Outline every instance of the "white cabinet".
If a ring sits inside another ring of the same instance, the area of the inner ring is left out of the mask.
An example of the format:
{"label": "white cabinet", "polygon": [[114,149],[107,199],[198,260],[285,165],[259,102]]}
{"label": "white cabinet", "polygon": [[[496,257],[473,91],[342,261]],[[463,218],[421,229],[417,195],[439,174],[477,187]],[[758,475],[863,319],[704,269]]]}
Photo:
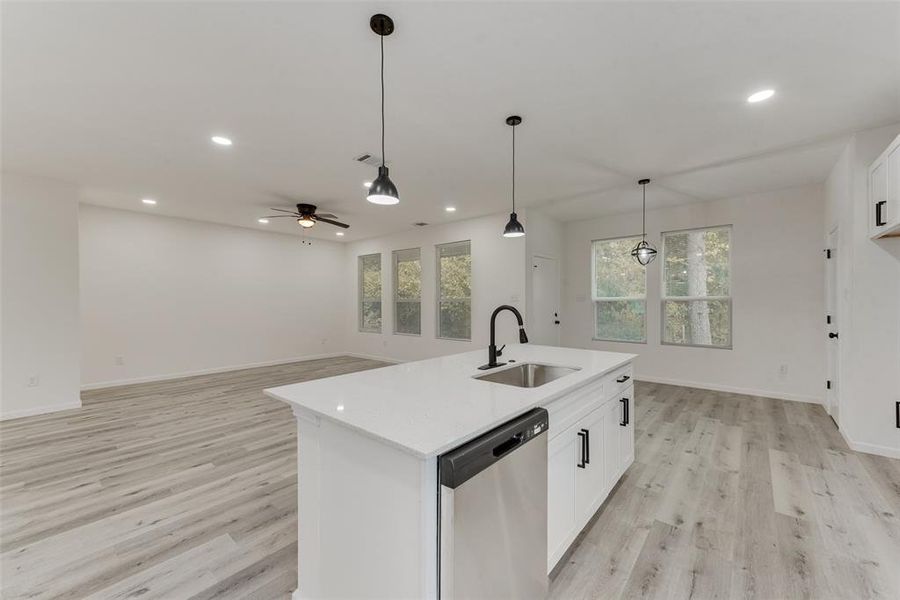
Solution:
{"label": "white cabinet", "polygon": [[606,457],[607,449],[604,444],[607,418],[607,412],[604,406],[595,409],[579,422],[579,428],[576,434],[579,438],[579,448],[578,461],[575,465],[576,515],[592,514],[601,503],[605,496],[607,481],[605,470],[607,461]]}
{"label": "white cabinet", "polygon": [[898,136],[870,166],[868,172],[869,231],[871,237],[900,236],[900,136]]}
{"label": "white cabinet", "polygon": [[548,441],[548,556],[561,557],[571,542],[567,537],[575,527],[575,485],[576,473],[572,465],[581,452],[580,439],[576,437],[576,430],[574,426]]}
{"label": "white cabinet", "polygon": [[626,370],[621,370],[553,402],[547,406],[550,416],[548,450],[548,573],[552,570],[582,529],[602,505],[611,490],[634,459],[634,430],[631,412],[633,405],[633,387],[630,381],[631,368],[629,364]]}

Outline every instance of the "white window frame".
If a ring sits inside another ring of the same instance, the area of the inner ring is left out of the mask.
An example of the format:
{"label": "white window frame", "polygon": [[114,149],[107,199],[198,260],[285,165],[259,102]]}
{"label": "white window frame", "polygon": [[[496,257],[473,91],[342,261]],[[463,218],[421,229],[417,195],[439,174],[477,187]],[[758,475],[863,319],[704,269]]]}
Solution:
{"label": "white window frame", "polygon": [[[464,244],[468,245],[469,256],[472,257],[472,253],[471,240],[462,240],[451,242],[435,245],[435,335],[436,339],[471,342],[471,331],[473,299],[474,293],[471,267],[470,270],[470,295],[467,299],[469,303],[470,326],[469,337],[465,338],[459,338],[444,336],[441,335],[440,319],[441,319],[441,303],[444,299],[441,295],[441,249]],[[461,298],[450,298],[449,300],[466,300]]]}
{"label": "white window frame", "polygon": [[[384,314],[383,298],[384,294],[382,261],[381,258],[381,253],[372,253],[358,256],[358,331],[362,333],[375,333],[380,334],[383,328]],[[364,291],[363,278],[363,268],[364,260],[374,256],[378,256],[379,272],[379,277],[381,280],[380,293],[380,297],[376,298],[367,298],[363,296]],[[363,307],[365,302],[374,302],[379,301],[381,308],[381,313],[379,321],[379,327],[376,329],[368,329],[363,326],[364,321],[363,316]]]}
{"label": "white window frame", "polygon": [[[732,288],[733,284],[733,224],[719,225],[687,228],[662,232],[660,238],[661,247],[660,252],[662,262],[660,264],[660,344],[676,347],[703,348],[721,350],[732,350],[734,344]],[[697,231],[710,231],[726,228],[729,232],[728,269],[729,295],[725,296],[668,296],[666,292],[666,236]],[[686,302],[699,300],[714,301],[727,301],[729,316],[728,322],[729,334],[729,345],[693,344],[669,342],[665,340],[666,316],[665,310],[667,301],[679,301]]]}
{"label": "white window frame", "polygon": [[[618,236],[610,238],[592,239],[590,249],[591,256],[590,269],[590,280],[593,321],[592,326],[592,340],[600,342],[641,344],[647,344],[647,280],[646,267],[644,267],[644,286],[645,290],[643,296],[614,297],[596,297],[596,259],[595,244],[627,239],[634,239],[636,244],[643,237],[639,235]],[[602,302],[615,302],[618,301],[642,301],[644,306],[643,340],[628,340],[604,338],[598,337],[597,326],[597,314],[598,304]]]}
{"label": "white window frame", "polygon": [[[422,322],[421,299],[422,301],[421,248],[407,248],[409,249],[394,250],[392,254],[393,318],[393,334],[417,337],[421,337]],[[410,254],[415,251],[416,256],[415,260],[419,262],[420,266],[419,289],[419,296],[417,300],[405,299],[398,298],[399,278],[399,272],[398,265],[401,256]],[[398,312],[397,307],[400,302],[405,303],[419,303],[419,333],[415,333],[401,332],[397,331],[398,327]]]}

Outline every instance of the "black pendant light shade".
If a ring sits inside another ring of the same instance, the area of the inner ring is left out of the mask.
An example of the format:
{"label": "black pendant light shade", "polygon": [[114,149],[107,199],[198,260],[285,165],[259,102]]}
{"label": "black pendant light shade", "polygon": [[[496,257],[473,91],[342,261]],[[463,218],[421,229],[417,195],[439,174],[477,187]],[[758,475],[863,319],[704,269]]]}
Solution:
{"label": "black pendant light shade", "polygon": [[516,212],[511,212],[509,220],[505,227],[503,235],[505,237],[520,237],[525,235],[525,231],[523,225],[518,221]]}
{"label": "black pendant light shade", "polygon": [[382,136],[381,140],[382,158],[382,163],[378,170],[378,176],[372,183],[367,194],[367,200],[372,203],[382,205],[391,205],[399,203],[399,195],[396,187],[389,177],[389,172],[386,166],[385,149],[385,141],[384,60],[384,37],[391,34],[394,30],[394,24],[391,18],[381,13],[371,16],[370,23],[371,30],[380,36],[381,50],[381,116]]}
{"label": "black pendant light shade", "polygon": [[650,179],[642,179],[638,182],[642,187],[643,193],[642,224],[642,240],[631,250],[631,255],[640,265],[645,266],[652,262],[656,257],[657,251],[653,246],[646,241],[646,185],[650,183]]}
{"label": "black pendant light shade", "polygon": [[382,205],[391,205],[399,203],[399,197],[396,187],[389,177],[389,171],[387,167],[383,165],[378,168],[378,176],[372,183],[368,191],[367,200],[372,203]]}
{"label": "black pendant light shade", "polygon": [[510,214],[510,218],[504,229],[503,236],[509,238],[520,237],[525,235],[525,230],[522,224],[518,221],[515,209],[515,127],[522,123],[522,117],[513,115],[506,118],[506,124],[512,127],[512,211]]}

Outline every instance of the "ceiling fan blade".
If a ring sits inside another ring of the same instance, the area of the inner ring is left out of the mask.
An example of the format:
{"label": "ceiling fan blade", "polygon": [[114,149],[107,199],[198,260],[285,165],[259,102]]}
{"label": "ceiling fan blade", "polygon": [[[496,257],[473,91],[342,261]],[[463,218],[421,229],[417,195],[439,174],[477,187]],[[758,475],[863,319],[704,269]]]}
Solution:
{"label": "ceiling fan blade", "polygon": [[316,220],[331,224],[343,228],[349,228],[350,226],[346,224],[330,219],[326,218],[322,218],[320,215],[316,215]]}
{"label": "ceiling fan blade", "polygon": [[301,216],[297,212],[290,210],[283,209],[271,207],[270,206],[270,210],[281,212],[289,213],[289,214],[297,216]]}
{"label": "ceiling fan blade", "polygon": [[337,215],[335,215],[331,213],[316,213],[315,216],[318,217],[322,217],[330,219],[337,219]]}
{"label": "ceiling fan blade", "polygon": [[274,218],[297,218],[297,216],[293,215],[268,215],[260,218],[267,218],[265,219]]}

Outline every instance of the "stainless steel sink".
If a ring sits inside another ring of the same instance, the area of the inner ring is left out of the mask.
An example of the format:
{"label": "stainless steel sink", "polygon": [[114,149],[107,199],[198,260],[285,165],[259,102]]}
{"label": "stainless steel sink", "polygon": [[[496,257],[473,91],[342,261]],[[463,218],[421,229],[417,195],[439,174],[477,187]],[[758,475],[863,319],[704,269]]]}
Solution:
{"label": "stainless steel sink", "polygon": [[554,366],[532,363],[523,363],[510,368],[508,367],[475,377],[476,379],[525,388],[535,388],[580,370],[579,368]]}

